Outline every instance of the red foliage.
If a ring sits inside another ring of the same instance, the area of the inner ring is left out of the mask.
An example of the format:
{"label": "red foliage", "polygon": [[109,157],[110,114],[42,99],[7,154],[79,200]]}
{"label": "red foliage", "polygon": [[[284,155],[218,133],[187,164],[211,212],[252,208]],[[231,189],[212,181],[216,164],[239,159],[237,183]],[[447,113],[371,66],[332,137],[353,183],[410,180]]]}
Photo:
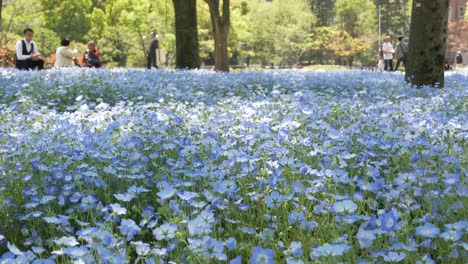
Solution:
{"label": "red foliage", "polygon": [[7,47],[5,48],[1,48],[0,51],[0,67],[14,67],[15,65],[15,50]]}

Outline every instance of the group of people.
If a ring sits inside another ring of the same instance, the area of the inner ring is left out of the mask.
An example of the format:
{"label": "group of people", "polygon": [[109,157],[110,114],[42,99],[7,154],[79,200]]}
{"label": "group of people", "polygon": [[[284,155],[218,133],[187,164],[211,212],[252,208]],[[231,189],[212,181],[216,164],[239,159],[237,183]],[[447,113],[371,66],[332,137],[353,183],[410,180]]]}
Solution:
{"label": "group of people", "polygon": [[[402,36],[399,37],[395,49],[391,42],[391,37],[387,35],[382,45],[381,45],[379,53],[379,58],[378,69],[382,71],[397,71],[402,63],[406,68],[407,61],[408,49],[408,45],[404,41],[404,37]],[[393,67],[394,57],[396,58],[396,68]]]}
{"label": "group of people", "polygon": [[[76,49],[70,50],[71,41],[67,39],[63,39],[60,46],[56,51],[56,58],[54,66],[57,68],[74,66],[100,68],[102,64],[100,60],[100,54],[94,42],[90,41],[87,46],[87,50],[84,52],[82,62],[80,65],[78,62],[77,57],[79,53]],[[38,51],[38,46],[33,40],[34,31],[30,28],[25,28],[23,32],[24,39],[17,42],[16,47],[16,54],[15,58],[16,68],[22,70],[32,70],[36,69],[40,70],[44,69],[44,59]]]}
{"label": "group of people", "polygon": [[[57,49],[54,67],[57,68],[78,66],[83,67],[98,68],[102,67],[102,63],[100,59],[100,53],[95,42],[91,41],[87,43],[87,49],[82,56],[81,64],[78,60],[79,51],[75,48],[74,50],[70,50],[71,41],[67,39],[62,39],[60,45]],[[23,32],[24,37],[25,38],[17,42],[15,57],[16,68],[22,70],[40,70],[44,69],[44,59],[38,51],[38,45],[33,41],[34,31],[30,28],[25,28]],[[151,42],[147,52],[147,69],[158,68],[157,58],[160,58],[160,47],[156,31],[151,32],[151,33]],[[159,54],[155,54],[158,49]]]}

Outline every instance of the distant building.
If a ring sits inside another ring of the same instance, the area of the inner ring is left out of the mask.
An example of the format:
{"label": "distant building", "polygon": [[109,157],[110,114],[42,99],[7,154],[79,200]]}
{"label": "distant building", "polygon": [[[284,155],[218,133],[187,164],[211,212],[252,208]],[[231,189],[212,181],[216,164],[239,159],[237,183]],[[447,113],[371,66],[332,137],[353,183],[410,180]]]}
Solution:
{"label": "distant building", "polygon": [[465,14],[466,10],[466,5],[468,1],[468,0],[450,0],[449,5],[449,21],[452,22],[459,22],[459,21],[464,19]]}
{"label": "distant building", "polygon": [[468,22],[464,19],[466,12],[466,5],[468,0],[450,0],[449,5],[449,14],[448,37],[447,62],[454,64],[455,58],[457,51],[461,51],[463,55],[464,59],[464,64],[467,65],[468,63]]}

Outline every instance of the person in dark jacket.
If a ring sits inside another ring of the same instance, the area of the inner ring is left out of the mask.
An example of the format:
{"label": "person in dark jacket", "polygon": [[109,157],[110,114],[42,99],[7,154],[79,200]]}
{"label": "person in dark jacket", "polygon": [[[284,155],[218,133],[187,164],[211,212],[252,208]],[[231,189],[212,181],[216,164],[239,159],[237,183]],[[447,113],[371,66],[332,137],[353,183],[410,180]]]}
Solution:
{"label": "person in dark jacket", "polygon": [[457,70],[458,69],[463,68],[463,56],[461,52],[462,51],[458,51],[455,59],[456,63]]}
{"label": "person in dark jacket", "polygon": [[85,52],[83,56],[82,67],[96,68],[100,68],[102,67],[102,63],[99,57],[100,57],[100,53],[96,46],[96,43],[93,41],[89,41],[87,47],[88,48]]}
{"label": "person in dark jacket", "polygon": [[[160,47],[156,31],[152,31],[154,32],[151,32],[151,40],[149,48],[147,52],[147,69],[155,68],[159,68],[157,63],[157,59],[159,58],[160,60]],[[158,50],[158,56],[157,55],[156,50]]]}
{"label": "person in dark jacket", "polygon": [[396,46],[395,56],[397,60],[395,70],[396,72],[403,61],[403,65],[406,67],[407,62],[408,46],[403,40],[404,40],[404,37],[402,36],[398,38],[398,42],[399,41]]}
{"label": "person in dark jacket", "polygon": [[23,32],[24,39],[17,42],[16,46],[16,50],[15,57],[16,68],[22,70],[29,70],[36,69],[42,70],[44,67],[44,61],[38,51],[38,47],[34,41],[32,41],[34,32],[31,28],[25,28]]}

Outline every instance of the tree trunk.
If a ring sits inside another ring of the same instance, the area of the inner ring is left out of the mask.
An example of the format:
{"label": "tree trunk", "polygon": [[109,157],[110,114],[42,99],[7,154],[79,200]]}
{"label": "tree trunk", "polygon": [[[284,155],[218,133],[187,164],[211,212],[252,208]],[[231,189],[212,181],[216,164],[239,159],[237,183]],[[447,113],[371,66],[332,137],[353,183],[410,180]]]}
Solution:
{"label": "tree trunk", "polygon": [[229,66],[228,41],[230,26],[230,0],[223,0],[222,15],[220,13],[220,9],[219,0],[206,0],[209,6],[213,31],[213,35],[215,48],[215,70],[220,71],[229,72]]}
{"label": "tree trunk", "polygon": [[408,65],[405,65],[406,69],[406,80],[412,84],[419,87],[424,85],[428,85],[436,87],[444,87],[444,66],[447,44],[448,16],[449,0],[414,0],[413,5],[410,31],[409,44]]}
{"label": "tree trunk", "polygon": [[1,36],[3,36],[3,28],[2,18],[3,0],[0,0],[0,48],[1,47],[3,46],[3,37],[2,38]]}
{"label": "tree trunk", "polygon": [[175,15],[176,41],[176,68],[181,69],[194,69],[200,67],[199,49],[198,36],[197,21],[196,0],[173,0]]}

